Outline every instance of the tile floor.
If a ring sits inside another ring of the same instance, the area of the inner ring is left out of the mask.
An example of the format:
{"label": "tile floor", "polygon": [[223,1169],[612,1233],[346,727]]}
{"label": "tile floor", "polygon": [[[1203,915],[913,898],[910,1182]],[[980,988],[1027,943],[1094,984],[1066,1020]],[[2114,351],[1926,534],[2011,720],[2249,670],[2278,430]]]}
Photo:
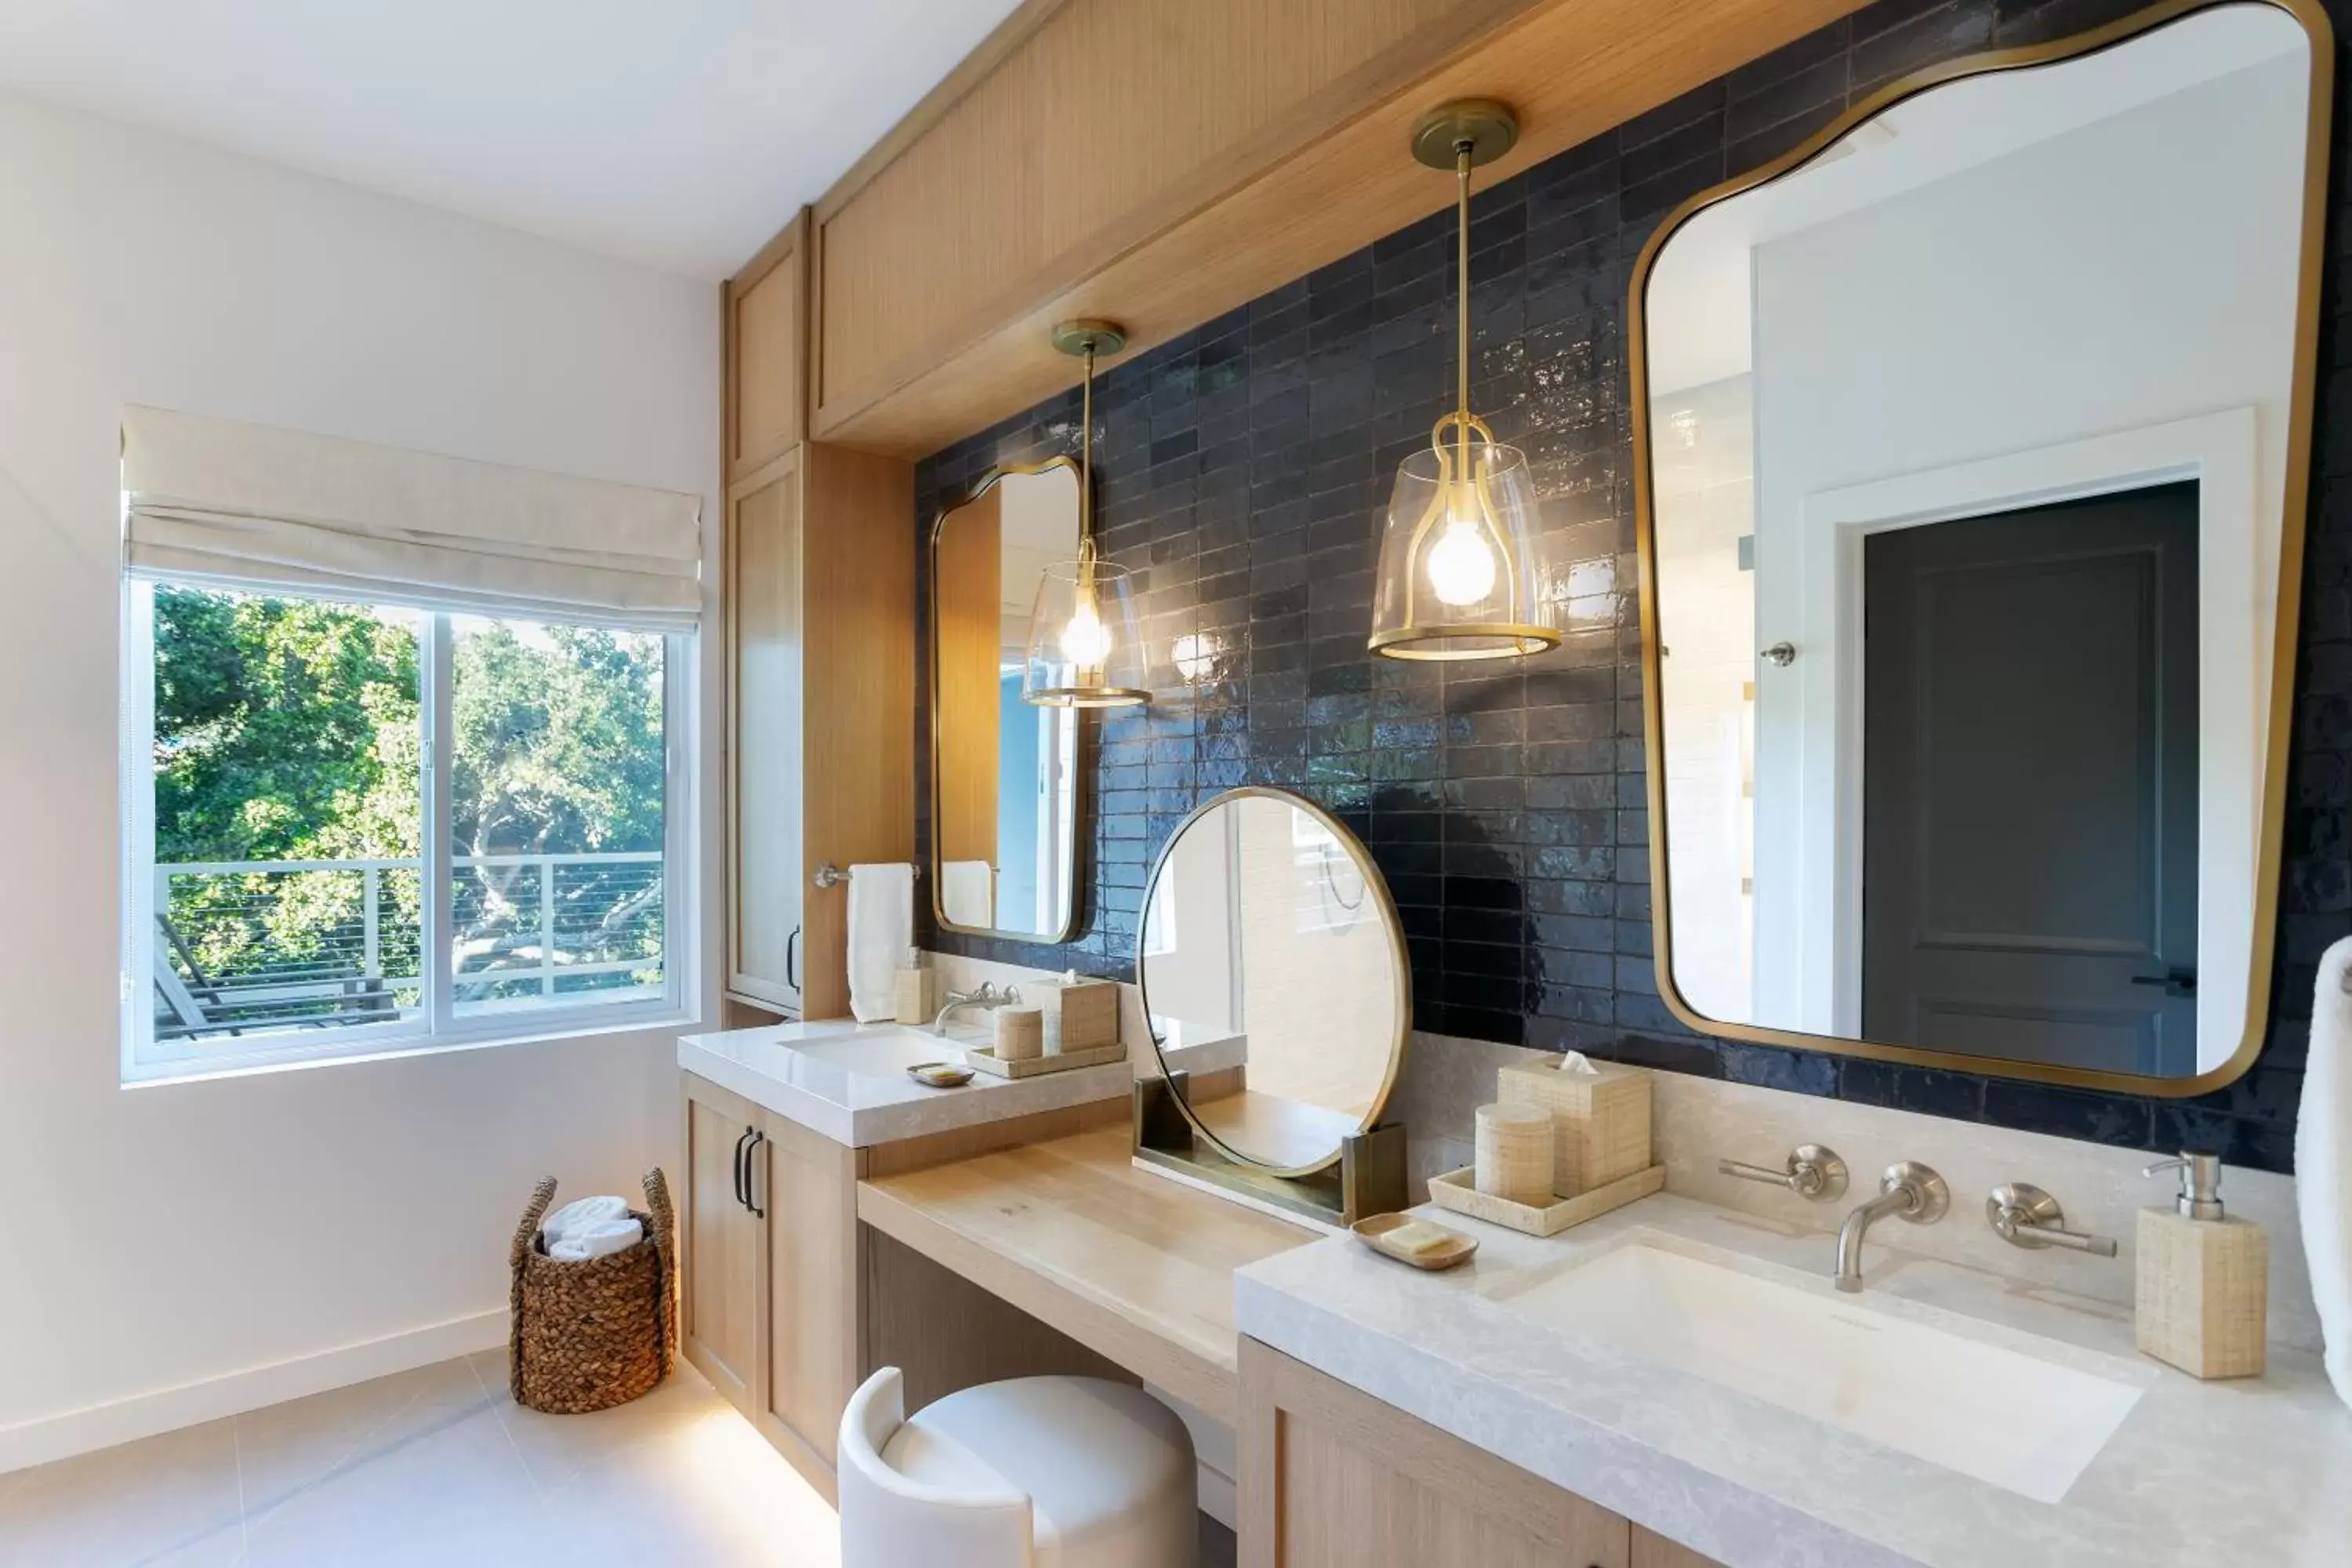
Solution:
{"label": "tile floor", "polygon": [[[497,1350],[0,1477],[0,1568],[531,1568],[541,1563],[573,1568],[839,1568],[835,1518],[828,1505],[689,1366],[642,1400],[593,1415],[548,1416],[516,1406],[506,1393],[504,1351]],[[1233,1563],[1232,1536],[1203,1517],[1202,1568]]]}

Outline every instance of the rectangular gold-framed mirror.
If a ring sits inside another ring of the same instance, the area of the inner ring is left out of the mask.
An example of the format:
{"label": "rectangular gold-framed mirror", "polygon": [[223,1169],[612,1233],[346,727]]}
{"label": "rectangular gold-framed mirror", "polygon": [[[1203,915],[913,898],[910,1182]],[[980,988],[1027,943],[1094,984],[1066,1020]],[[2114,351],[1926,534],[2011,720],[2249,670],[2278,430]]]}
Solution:
{"label": "rectangular gold-framed mirror", "polygon": [[1080,533],[1079,468],[1072,459],[1059,457],[1041,465],[994,469],[937,519],[929,541],[930,585],[932,834],[929,878],[937,920],[946,930],[1047,943],[1067,942],[1076,922],[1084,740],[1079,710],[1029,704],[1023,698],[1023,673],[1034,597],[1045,565],[1076,557]]}
{"label": "rectangular gold-framed mirror", "polygon": [[1693,1028],[1734,1038],[2161,1096],[2200,1094],[2242,1075],[2262,1046],[2268,1011],[2308,468],[2334,46],[2326,15],[2309,0],[2174,0],[2078,38],[1951,62],[1890,85],[1783,160],[1685,203],[1660,226],[1634,271],[1632,343],[1655,959],[1663,998]]}

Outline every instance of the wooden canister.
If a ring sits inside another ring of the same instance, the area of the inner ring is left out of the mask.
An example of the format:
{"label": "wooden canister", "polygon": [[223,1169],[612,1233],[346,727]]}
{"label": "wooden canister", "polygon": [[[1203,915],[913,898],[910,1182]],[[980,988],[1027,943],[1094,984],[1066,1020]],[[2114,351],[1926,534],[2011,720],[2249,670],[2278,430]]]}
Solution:
{"label": "wooden canister", "polygon": [[1008,1061],[1031,1059],[1040,1057],[1044,1051],[1044,1019],[1039,1008],[1003,1006],[993,1010],[993,1042],[995,1054],[999,1059]]}
{"label": "wooden canister", "polygon": [[1528,1206],[1548,1206],[1553,1200],[1554,1140],[1552,1116],[1542,1107],[1515,1103],[1498,1103],[1479,1107],[1475,1113],[1474,1184],[1480,1194]]}

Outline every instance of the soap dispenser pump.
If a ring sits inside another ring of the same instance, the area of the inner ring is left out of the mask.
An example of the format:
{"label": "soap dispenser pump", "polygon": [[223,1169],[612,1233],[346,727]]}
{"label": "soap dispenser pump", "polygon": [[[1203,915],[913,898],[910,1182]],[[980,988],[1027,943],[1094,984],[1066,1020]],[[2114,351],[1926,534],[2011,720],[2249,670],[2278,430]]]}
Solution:
{"label": "soap dispenser pump", "polygon": [[2221,1165],[2218,1154],[2186,1151],[2145,1167],[2145,1176],[2179,1172],[2179,1192],[2170,1206],[2141,1211],[2137,1230],[2136,1326],[2139,1351],[2204,1379],[2260,1375],[2265,1367],[2268,1237],[2263,1226],[2228,1216],[2221,1194]]}

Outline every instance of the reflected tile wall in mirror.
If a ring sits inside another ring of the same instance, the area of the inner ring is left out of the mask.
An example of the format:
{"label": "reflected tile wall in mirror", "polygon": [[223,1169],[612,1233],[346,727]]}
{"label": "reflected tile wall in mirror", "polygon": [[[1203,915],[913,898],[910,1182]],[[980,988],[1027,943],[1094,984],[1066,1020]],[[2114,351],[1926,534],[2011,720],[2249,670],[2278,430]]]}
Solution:
{"label": "reflected tile wall in mirror", "polygon": [[[2107,0],[1881,2],[1480,195],[1474,208],[1475,405],[1535,463],[1550,526],[1570,535],[1582,625],[1559,652],[1512,665],[1444,668],[1377,663],[1364,652],[1377,514],[1394,468],[1450,400],[1450,214],[1432,216],[1154,350],[1112,363],[1097,388],[1098,496],[1105,548],[1141,572],[1159,701],[1100,727],[1080,938],[1066,949],[924,932],[940,952],[1130,978],[1137,921],[1152,854],[1192,805],[1236,784],[1280,783],[1327,805],[1367,841],[1394,890],[1412,951],[1418,1029],[1550,1048],[1572,1047],[1675,1070],[2135,1147],[2221,1146],[2234,1163],[2289,1169],[2315,959],[2352,924],[2352,430],[2330,428],[2331,364],[2352,366],[2352,332],[2331,320],[2322,340],[2319,459],[2310,524],[2271,1042],[2252,1073],[2228,1089],[2186,1102],[2095,1093],[1717,1040],[1681,1030],[1658,1001],[1652,965],[1623,319],[1633,261],[1662,216],[1683,198],[1784,152],[1877,86],[1932,60],[2080,31],[2137,8]],[[992,465],[1076,450],[1076,390],[924,459],[917,473],[920,520]],[[2341,152],[2332,205],[2346,216]]]}

